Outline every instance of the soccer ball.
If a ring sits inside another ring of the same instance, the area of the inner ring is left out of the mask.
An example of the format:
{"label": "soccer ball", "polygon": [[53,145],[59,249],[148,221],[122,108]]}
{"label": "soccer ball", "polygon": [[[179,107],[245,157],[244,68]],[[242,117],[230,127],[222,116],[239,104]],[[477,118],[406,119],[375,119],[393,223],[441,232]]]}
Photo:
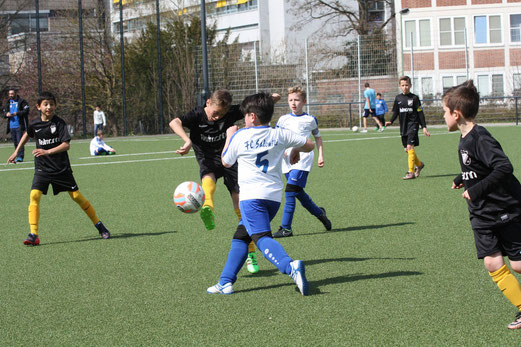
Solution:
{"label": "soccer ball", "polygon": [[179,210],[185,213],[194,213],[198,211],[202,206],[205,200],[205,194],[202,188],[198,183],[191,181],[187,181],[182,183],[177,186],[174,193],[173,198],[174,203]]}
{"label": "soccer ball", "polygon": [[354,132],[357,132],[358,131],[358,127],[356,126],[354,126],[350,129]]}

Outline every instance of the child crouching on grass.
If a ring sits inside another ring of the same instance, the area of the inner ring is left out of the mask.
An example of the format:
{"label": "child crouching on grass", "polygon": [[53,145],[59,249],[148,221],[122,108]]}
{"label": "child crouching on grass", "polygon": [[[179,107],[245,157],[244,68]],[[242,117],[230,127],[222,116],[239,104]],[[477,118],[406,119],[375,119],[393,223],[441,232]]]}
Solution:
{"label": "child crouching on grass", "polygon": [[38,232],[41,194],[46,194],[50,183],[53,187],[54,196],[63,191],[67,191],[72,199],[81,207],[91,220],[99,232],[100,236],[104,239],[110,238],[110,233],[99,219],[90,203],[80,192],[73,176],[67,152],[70,147],[70,138],[65,121],[55,115],[56,99],[54,95],[48,92],[42,92],[37,101],[37,108],[40,112],[40,116],[31,121],[19,144],[12,155],[8,158],[8,163],[15,163],[19,151],[27,142],[30,137],[35,139],[36,149],[32,152],[35,157],[35,171],[30,196],[30,202],[28,210],[30,228],[30,232],[23,244],[36,246],[40,243]]}
{"label": "child crouching on grass", "polygon": [[521,285],[505,264],[503,256],[509,257],[510,267],[516,272],[521,273],[521,185],[513,173],[512,165],[499,144],[485,128],[475,123],[479,107],[479,95],[471,79],[462,84],[448,90],[443,96],[444,118],[450,132],[460,130],[461,136],[458,151],[462,173],[454,179],[452,189],[465,188],[462,197],[467,200],[471,225],[473,230],[478,259],[484,259],[484,265],[493,280],[506,297],[518,310],[514,321],[508,325],[508,329],[521,329]]}

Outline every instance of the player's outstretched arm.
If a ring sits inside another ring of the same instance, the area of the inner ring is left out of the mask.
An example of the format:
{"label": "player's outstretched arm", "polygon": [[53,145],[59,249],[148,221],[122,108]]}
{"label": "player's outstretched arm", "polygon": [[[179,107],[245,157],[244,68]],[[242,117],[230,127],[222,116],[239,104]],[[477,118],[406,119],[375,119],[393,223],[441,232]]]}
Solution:
{"label": "player's outstretched arm", "polygon": [[233,125],[227,129],[226,134],[226,141],[221,154],[221,161],[224,167],[228,168],[234,165],[232,164],[230,164],[224,161],[223,156],[223,155],[226,151],[228,148],[231,138],[232,137],[234,133],[238,131],[238,127],[237,125]]}
{"label": "player's outstretched arm", "polygon": [[19,150],[28,142],[29,137],[27,133],[28,132],[24,132],[17,147],[11,156],[8,158],[7,163],[16,163],[16,158],[18,155]]}
{"label": "player's outstretched arm", "polygon": [[181,120],[178,118],[174,118],[169,124],[170,128],[185,142],[176,152],[178,154],[183,155],[188,154],[192,146],[192,143],[190,139],[184,130]]}

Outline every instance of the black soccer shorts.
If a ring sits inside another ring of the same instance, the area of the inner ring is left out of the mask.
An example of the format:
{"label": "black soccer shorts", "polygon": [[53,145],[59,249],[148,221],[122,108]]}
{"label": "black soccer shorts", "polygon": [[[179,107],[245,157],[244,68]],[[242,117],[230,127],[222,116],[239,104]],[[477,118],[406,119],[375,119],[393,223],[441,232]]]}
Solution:
{"label": "black soccer shorts", "polygon": [[239,193],[238,176],[238,165],[236,162],[231,168],[226,168],[222,165],[221,156],[211,156],[199,155],[195,154],[200,167],[200,178],[204,177],[207,174],[213,173],[216,179],[223,177],[225,185],[230,193]]}
{"label": "black soccer shorts", "polygon": [[77,191],[78,187],[76,182],[73,176],[72,171],[65,171],[67,172],[57,175],[52,175],[39,173],[34,175],[33,181],[31,189],[36,189],[42,191],[46,196],[48,189],[50,183],[53,188],[53,194],[56,195],[61,192],[66,191]]}
{"label": "black soccer shorts", "polygon": [[521,222],[519,219],[508,224],[492,229],[474,229],[474,237],[478,259],[482,259],[486,256],[488,256],[498,252],[512,260],[517,261],[521,260]]}

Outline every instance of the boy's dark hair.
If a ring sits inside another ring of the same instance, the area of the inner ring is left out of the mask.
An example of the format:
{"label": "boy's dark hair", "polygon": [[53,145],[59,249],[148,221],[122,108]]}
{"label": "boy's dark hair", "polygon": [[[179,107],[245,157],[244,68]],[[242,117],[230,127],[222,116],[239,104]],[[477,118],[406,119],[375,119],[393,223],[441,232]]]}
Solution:
{"label": "boy's dark hair", "polygon": [[477,115],[479,108],[480,95],[475,86],[472,79],[470,79],[459,85],[448,89],[443,95],[442,100],[445,105],[450,111],[452,113],[456,110],[462,113],[463,117],[466,119],[474,119]]}
{"label": "boy's dark hair", "polygon": [[267,124],[271,121],[274,111],[274,102],[272,96],[268,93],[264,92],[260,92],[260,93],[252,95],[246,97],[241,104],[241,112],[245,115],[248,113],[254,113],[257,117],[261,124]]}
{"label": "boy's dark hair", "polygon": [[365,84],[366,89],[368,87],[370,87],[370,85],[367,81]]}
{"label": "boy's dark hair", "polygon": [[37,100],[37,105],[39,105],[45,100],[53,100],[56,105],[56,99],[54,95],[50,92],[43,91],[45,92],[41,92]]}
{"label": "boy's dark hair", "polygon": [[410,86],[411,84],[411,80],[409,76],[402,76],[401,78],[400,76],[399,82],[400,84],[402,80],[407,82]]}
{"label": "boy's dark hair", "polygon": [[229,108],[232,102],[232,96],[228,90],[220,89],[222,90],[217,90],[213,92],[210,98],[211,102],[218,106],[223,107],[221,108],[227,109]]}
{"label": "boy's dark hair", "polygon": [[99,104],[98,104],[95,106],[101,109],[101,105]]}
{"label": "boy's dark hair", "polygon": [[381,93],[377,93],[376,96],[382,96],[382,94]]}
{"label": "boy's dark hair", "polygon": [[98,129],[96,135],[97,136],[105,134],[104,133],[102,129]]}

